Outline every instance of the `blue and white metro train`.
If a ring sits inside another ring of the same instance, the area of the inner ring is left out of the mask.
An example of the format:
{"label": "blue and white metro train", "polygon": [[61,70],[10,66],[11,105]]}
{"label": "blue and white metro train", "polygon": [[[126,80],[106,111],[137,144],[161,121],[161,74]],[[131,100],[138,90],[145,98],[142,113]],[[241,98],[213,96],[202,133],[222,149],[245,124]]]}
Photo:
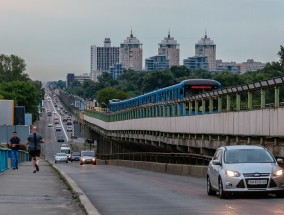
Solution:
{"label": "blue and white metro train", "polygon": [[139,107],[139,106],[152,103],[150,104],[161,102],[166,102],[177,99],[181,99],[187,97],[193,96],[205,92],[214,90],[218,90],[221,88],[221,84],[217,81],[208,79],[191,79],[185,80],[177,84],[157,90],[135,97],[125,100],[120,100],[116,99],[110,100],[108,108],[110,112],[114,112],[135,107]]}

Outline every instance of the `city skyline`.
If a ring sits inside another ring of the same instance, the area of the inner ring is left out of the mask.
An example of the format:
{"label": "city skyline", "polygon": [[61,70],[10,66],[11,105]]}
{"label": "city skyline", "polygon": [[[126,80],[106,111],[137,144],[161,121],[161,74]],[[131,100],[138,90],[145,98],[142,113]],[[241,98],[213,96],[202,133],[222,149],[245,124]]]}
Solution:
{"label": "city skyline", "polygon": [[43,81],[65,79],[67,73],[83,74],[90,72],[90,45],[101,45],[104,38],[110,38],[114,46],[119,46],[130,33],[132,27],[135,38],[136,36],[143,45],[143,65],[146,58],[157,55],[158,45],[163,38],[167,36],[169,28],[172,35],[180,46],[180,64],[187,58],[195,55],[194,50],[195,43],[203,37],[206,29],[208,37],[212,39],[216,45],[216,58],[228,62],[234,61],[240,63],[251,59],[265,63],[279,60],[277,53],[284,42],[284,30],[281,22],[284,18],[281,10],[284,6],[284,2],[280,0],[256,0],[236,2],[231,0],[220,0],[216,2],[205,0],[197,1],[181,0],[177,3],[169,0],[162,0],[135,2],[128,0],[115,1],[109,0],[103,2],[87,0],[83,2],[76,0],[69,1],[63,0],[59,2],[54,0],[40,2],[33,0],[18,1],[14,0],[0,0],[1,4],[0,11],[0,26],[1,30],[0,39],[0,54],[14,54],[24,59],[27,65],[27,72],[31,78]]}

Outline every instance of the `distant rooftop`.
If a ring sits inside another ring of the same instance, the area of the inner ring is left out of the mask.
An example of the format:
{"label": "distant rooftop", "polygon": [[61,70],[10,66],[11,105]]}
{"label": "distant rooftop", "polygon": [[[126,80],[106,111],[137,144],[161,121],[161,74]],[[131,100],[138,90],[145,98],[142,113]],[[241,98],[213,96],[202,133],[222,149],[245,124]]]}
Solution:
{"label": "distant rooftop", "polygon": [[215,45],[213,40],[212,40],[208,37],[207,36],[206,30],[205,33],[204,38],[200,38],[202,39],[198,41],[199,42],[195,44],[197,45]]}
{"label": "distant rooftop", "polygon": [[131,29],[131,33],[129,37],[127,37],[126,41],[125,39],[123,44],[137,44],[142,45],[142,43],[140,43],[140,42],[137,38],[133,36],[132,30]]}
{"label": "distant rooftop", "polygon": [[161,46],[166,45],[175,45],[179,46],[179,43],[178,45],[177,40],[174,40],[174,37],[171,37],[170,32],[169,30],[168,35],[168,36],[164,38],[165,39],[160,42],[162,43],[159,43],[160,46],[163,45]]}

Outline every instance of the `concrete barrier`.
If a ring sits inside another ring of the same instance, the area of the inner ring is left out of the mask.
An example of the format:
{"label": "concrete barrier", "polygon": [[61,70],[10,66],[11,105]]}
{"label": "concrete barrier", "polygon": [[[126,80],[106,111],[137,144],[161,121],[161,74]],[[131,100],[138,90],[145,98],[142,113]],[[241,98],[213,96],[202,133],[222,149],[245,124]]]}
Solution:
{"label": "concrete barrier", "polygon": [[185,175],[199,177],[206,177],[207,171],[207,166],[200,166],[192,165],[180,164],[160,163],[149,162],[139,161],[119,160],[101,160],[97,159],[97,165],[114,165],[126,167],[130,168],[134,168],[151,171],[170,174],[181,175]]}

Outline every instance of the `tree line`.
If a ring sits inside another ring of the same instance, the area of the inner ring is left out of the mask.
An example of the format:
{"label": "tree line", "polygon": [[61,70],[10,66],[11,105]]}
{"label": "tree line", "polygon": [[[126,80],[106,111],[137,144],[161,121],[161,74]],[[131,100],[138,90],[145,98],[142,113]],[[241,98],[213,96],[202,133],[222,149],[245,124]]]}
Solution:
{"label": "tree line", "polygon": [[39,81],[33,81],[29,78],[28,74],[25,73],[26,67],[25,61],[21,58],[15,55],[7,55],[1,54],[0,57],[0,99],[13,100],[16,106],[25,106],[26,113],[32,113],[34,122],[38,117],[38,106],[43,98],[44,94],[44,90],[42,88],[42,83]]}
{"label": "tree line", "polygon": [[[280,45],[280,50],[278,54],[281,59],[277,62],[273,62],[267,63],[263,69],[255,72],[247,72],[243,74],[239,74],[226,71],[216,73],[204,70],[190,70],[184,66],[173,66],[169,69],[159,70],[148,72],[143,71],[139,72],[131,70],[126,70],[117,80],[113,80],[111,74],[105,72],[100,76],[98,78],[98,82],[86,81],[82,84],[78,81],[72,81],[71,86],[66,89],[67,93],[75,94],[83,98],[89,98],[91,99],[96,98],[102,106],[107,105],[110,99],[124,99],[143,94],[155,90],[178,83],[183,80],[200,78],[205,79],[213,79],[218,81],[222,84],[222,88],[249,83],[251,83],[275,77],[284,76],[284,47]],[[266,98],[272,99],[271,95]],[[282,89],[280,93],[284,93]]]}

